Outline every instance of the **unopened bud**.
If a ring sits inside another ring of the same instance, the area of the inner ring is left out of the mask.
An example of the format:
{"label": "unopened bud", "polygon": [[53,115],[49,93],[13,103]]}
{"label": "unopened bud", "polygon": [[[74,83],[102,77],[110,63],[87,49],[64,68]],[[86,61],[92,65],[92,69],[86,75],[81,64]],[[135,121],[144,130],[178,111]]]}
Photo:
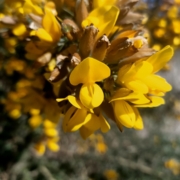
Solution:
{"label": "unopened bud", "polygon": [[98,31],[98,29],[93,25],[88,26],[86,27],[82,36],[80,40],[79,46],[80,54],[83,59],[89,56],[92,51],[94,47],[94,45]]}
{"label": "unopened bud", "polygon": [[130,42],[126,39],[129,39],[125,37],[126,38],[120,38],[115,40],[111,42],[111,45],[107,52],[107,54],[104,61],[107,63],[116,63],[124,58],[125,58],[130,56],[136,52],[137,52],[137,49],[136,48],[132,48],[132,42]]}
{"label": "unopened bud", "polygon": [[76,7],[76,21],[80,28],[81,26],[81,24],[84,19],[86,19],[86,17],[87,17],[89,13],[88,12],[87,3],[86,5],[85,0],[77,0]]}
{"label": "unopened bud", "polygon": [[103,61],[106,55],[108,47],[110,46],[110,44],[109,40],[106,35],[103,35],[96,44],[92,54],[92,57],[98,60]]}

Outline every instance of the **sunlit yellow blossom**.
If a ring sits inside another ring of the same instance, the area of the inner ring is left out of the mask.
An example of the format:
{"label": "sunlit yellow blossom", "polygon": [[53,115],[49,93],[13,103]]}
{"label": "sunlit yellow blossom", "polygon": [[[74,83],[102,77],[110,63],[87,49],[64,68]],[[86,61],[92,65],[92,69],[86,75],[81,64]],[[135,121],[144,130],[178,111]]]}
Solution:
{"label": "sunlit yellow blossom", "polygon": [[[0,17],[0,32],[2,43],[1,42],[0,64],[2,79],[0,82],[2,85],[3,115],[8,115],[10,119],[19,119],[18,123],[23,120],[23,128],[27,123],[30,127],[29,133],[36,134],[35,138],[30,138],[33,142],[35,150],[41,155],[45,153],[46,148],[56,153],[60,148],[59,141],[59,124],[62,124],[62,128],[64,132],[73,132],[78,131],[83,139],[86,139],[99,130],[104,133],[110,130],[110,123],[106,120],[111,120],[117,124],[118,128],[122,131],[123,127],[132,128],[139,130],[143,129],[143,121],[137,108],[155,107],[165,103],[163,97],[165,93],[171,90],[171,85],[164,79],[155,73],[162,69],[166,63],[170,60],[173,54],[172,48],[168,46],[156,53],[148,44],[147,35],[149,31],[142,27],[142,15],[132,11],[133,7],[139,0],[120,1],[96,0],[98,1],[44,0],[6,0],[2,2]],[[158,24],[156,29],[152,31],[160,43],[160,38],[167,38],[166,34],[169,30],[174,35],[172,39],[174,46],[179,44],[179,32],[178,28],[179,22],[177,18],[178,10],[177,6],[171,6],[167,11],[171,24],[163,15],[160,20],[154,20],[154,24]],[[107,152],[107,147],[101,135],[93,139],[96,144],[95,148],[98,152],[103,153]],[[115,173],[109,173],[109,178],[114,179],[118,178]],[[156,46],[157,50],[160,46]]]}
{"label": "sunlit yellow blossom", "polygon": [[25,2],[23,6],[23,13],[27,13],[26,14],[30,13],[34,13],[39,15],[43,15],[43,11],[42,10],[38,5],[33,2],[35,1],[29,0],[25,0]]}
{"label": "sunlit yellow blossom", "polygon": [[21,111],[18,109],[14,109],[9,112],[9,116],[13,118],[14,119],[18,119],[21,115]]}
{"label": "sunlit yellow blossom", "polygon": [[40,115],[35,115],[33,116],[28,120],[29,124],[32,128],[36,128],[41,124],[43,119],[42,118]]}
{"label": "sunlit yellow blossom", "polygon": [[[132,65],[126,65],[125,67],[121,68],[118,74],[118,82],[121,83],[130,89],[136,92],[147,93],[151,93],[155,91],[155,90],[159,92],[166,92],[171,90],[171,87],[164,79],[159,76],[152,74],[160,70],[169,60],[172,56],[173,52],[172,48],[168,47],[165,47],[164,49],[157,53],[156,53],[149,58],[145,61],[139,61],[135,63]],[[160,55],[162,59],[161,61],[157,61],[157,60]]]}
{"label": "sunlit yellow blossom", "polygon": [[100,30],[97,36],[97,39],[103,35],[104,34],[106,34],[108,36],[112,30],[115,24],[119,14],[119,9],[115,6],[102,6],[104,7],[97,8],[92,11],[86,19],[82,22],[82,26],[85,27],[91,24],[91,23]]}
{"label": "sunlit yellow blossom", "polygon": [[[99,106],[102,102],[104,98],[104,95],[102,90],[95,82],[101,81],[109,76],[110,76],[110,70],[108,66],[101,62],[95,59],[89,57],[85,59],[77,66],[75,68],[71,73],[69,78],[72,85],[77,85],[81,83],[84,85],[81,87],[80,94],[79,98],[80,98],[82,104],[86,107],[90,109],[92,109]],[[78,75],[81,74],[83,75]]]}
{"label": "sunlit yellow blossom", "polygon": [[61,35],[61,28],[58,22],[55,17],[52,13],[52,12],[47,9],[46,11],[45,9],[45,14],[42,20],[42,27],[44,28],[39,28],[36,32],[36,34],[41,40],[49,42],[56,42],[60,39]]}

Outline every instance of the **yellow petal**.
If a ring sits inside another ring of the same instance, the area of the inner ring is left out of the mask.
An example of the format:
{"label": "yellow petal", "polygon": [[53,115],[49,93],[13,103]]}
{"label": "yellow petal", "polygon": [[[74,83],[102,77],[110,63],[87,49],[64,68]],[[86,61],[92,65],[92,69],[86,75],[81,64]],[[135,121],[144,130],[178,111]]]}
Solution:
{"label": "yellow petal", "polygon": [[153,70],[153,65],[152,67],[151,63],[144,61],[140,62],[135,63],[135,65],[134,69],[135,73],[134,76],[138,78],[141,78],[147,76],[151,74]]}
{"label": "yellow petal", "polygon": [[141,116],[140,115],[140,114],[137,108],[133,107],[133,109],[136,115],[136,120],[133,128],[138,130],[142,130],[144,127],[143,121]]}
{"label": "yellow petal", "polygon": [[110,101],[108,102],[111,102],[117,100],[121,100],[121,98],[127,97],[132,91],[126,88],[122,88],[118,89],[112,97]]}
{"label": "yellow petal", "polygon": [[90,119],[86,118],[87,114],[87,110],[85,109],[77,109],[72,106],[66,113],[64,118],[63,127],[64,131],[70,132],[78,130],[83,125],[87,123]]}
{"label": "yellow petal", "polygon": [[155,90],[156,90],[164,92],[170,91],[172,88],[170,84],[163,78],[157,75],[152,75],[148,76],[142,79],[142,81],[150,88],[148,89]]}
{"label": "yellow petal", "polygon": [[36,128],[41,125],[43,119],[42,118],[40,115],[34,115],[36,116],[32,116],[28,121],[29,125],[33,128]]}
{"label": "yellow petal", "polygon": [[155,73],[164,67],[167,62],[171,59],[174,53],[173,48],[169,46],[167,46],[165,47],[161,50],[150,57],[146,60],[148,62],[152,64],[153,66],[153,73]]}
{"label": "yellow petal", "polygon": [[101,124],[100,121],[100,120],[95,114],[89,113],[86,118],[88,118],[89,119],[87,123],[83,125],[85,126],[83,127],[85,127],[91,131],[93,132],[99,129]]}
{"label": "yellow petal", "polygon": [[104,6],[110,6],[115,4],[116,0],[110,0],[112,1],[106,0],[94,0],[93,3],[93,7],[94,9],[97,8]]}
{"label": "yellow petal", "polygon": [[100,81],[110,76],[110,71],[109,67],[105,64],[93,58],[87,57],[89,58],[84,59],[79,65],[74,68],[70,75],[69,79],[71,84],[73,85],[77,85],[81,83],[86,84],[90,84],[95,82]]}
{"label": "yellow petal", "polygon": [[100,127],[101,126],[100,128],[103,133],[105,133],[110,130],[110,126],[106,119],[104,118],[102,114],[100,114],[99,118],[101,123]]}
{"label": "yellow petal", "polygon": [[144,94],[148,93],[149,90],[147,85],[144,83],[138,80],[136,80],[128,82],[124,85],[127,85],[125,86],[132,90],[136,92],[138,92]]}
{"label": "yellow petal", "polygon": [[122,125],[128,128],[133,128],[135,123],[136,117],[135,113],[133,109],[127,102],[123,101],[115,101],[114,104],[114,112],[117,119]]}
{"label": "yellow petal", "polygon": [[25,2],[23,8],[24,12],[28,14],[29,13],[34,13],[39,15],[43,15],[43,11],[42,10],[39,6],[35,5],[30,1],[32,0],[25,0]]}
{"label": "yellow petal", "polygon": [[41,28],[39,28],[36,32],[36,34],[41,40],[49,42],[53,42],[53,40],[51,36],[45,29]]}
{"label": "yellow petal", "polygon": [[59,102],[64,101],[62,100],[67,100],[75,107],[79,109],[81,109],[81,105],[82,106],[80,102],[75,96],[70,95],[65,98],[57,98],[56,101]]}
{"label": "yellow petal", "polygon": [[118,72],[118,77],[117,81],[120,83],[122,82],[123,84],[125,80],[124,77],[127,73],[129,70],[133,68],[131,64],[127,64],[129,65],[126,65],[120,68]]}
{"label": "yellow petal", "polygon": [[125,88],[121,88],[117,91],[116,92],[111,99],[110,102],[118,100],[127,100],[131,102],[131,103],[138,104],[145,104],[151,101],[145,96],[145,95],[141,93],[133,92],[130,90]]}
{"label": "yellow petal", "polygon": [[61,35],[61,29],[60,25],[53,14],[52,13],[51,11],[47,10],[45,10],[45,15],[42,21],[42,24],[44,28],[48,33],[52,37],[53,41],[58,41],[60,39]]}
{"label": "yellow petal", "polygon": [[47,119],[45,119],[43,123],[44,128],[47,128],[45,129],[50,128],[55,128],[56,126],[57,125],[53,122]]}
{"label": "yellow petal", "polygon": [[52,128],[46,128],[48,129],[44,129],[45,136],[46,135],[50,137],[54,137],[58,135],[58,131],[56,129]]}
{"label": "yellow petal", "polygon": [[97,39],[98,39],[104,34],[109,35],[115,24],[119,14],[119,9],[115,6],[102,6],[104,7],[97,8],[91,12],[87,18],[82,22],[82,26],[85,27],[88,25],[92,24],[99,29],[99,34],[98,32]]}
{"label": "yellow petal", "polygon": [[60,148],[58,144],[50,140],[47,141],[47,146],[50,150],[54,152],[58,152]]}
{"label": "yellow petal", "polygon": [[65,115],[63,120],[62,127],[64,132],[67,132],[67,126],[70,119],[75,112],[76,112],[77,108],[73,106],[71,106],[67,111]]}
{"label": "yellow petal", "polygon": [[141,79],[143,77],[147,76],[151,74],[153,70],[153,66],[149,63],[145,61],[141,61],[143,62],[138,62],[133,64],[131,67],[127,66],[124,67],[122,71],[120,68],[120,71],[118,73],[118,80],[127,83],[125,82],[131,81],[135,79]]}
{"label": "yellow petal", "polygon": [[150,99],[150,103],[146,104],[138,105],[133,105],[136,107],[155,107],[159,106],[163,104],[165,104],[165,103],[164,99],[160,97],[150,96],[149,99]]}
{"label": "yellow petal", "polygon": [[103,101],[104,99],[104,94],[101,88],[96,84],[91,84],[93,85],[89,84],[91,85],[83,85],[80,90],[80,95],[79,97],[81,102],[86,108],[91,109],[92,109],[99,106]]}
{"label": "yellow petal", "polygon": [[14,35],[19,36],[21,36],[25,34],[26,32],[26,26],[25,25],[21,23],[21,24],[16,25],[13,29],[12,31]]}

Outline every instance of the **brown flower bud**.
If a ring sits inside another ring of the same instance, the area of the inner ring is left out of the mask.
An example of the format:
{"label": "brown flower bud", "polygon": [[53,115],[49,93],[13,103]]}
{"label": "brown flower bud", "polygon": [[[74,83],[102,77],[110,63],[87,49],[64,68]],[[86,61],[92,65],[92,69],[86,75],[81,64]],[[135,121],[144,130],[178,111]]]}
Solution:
{"label": "brown flower bud", "polygon": [[110,46],[110,43],[108,37],[105,35],[103,35],[98,41],[96,44],[94,49],[92,53],[92,57],[101,61],[103,61],[106,55],[108,47]]}
{"label": "brown flower bud", "polygon": [[88,26],[86,27],[82,36],[79,43],[79,48],[80,54],[83,59],[89,56],[92,51],[94,47],[95,42],[97,33],[98,33],[98,29],[93,25]]}
{"label": "brown flower bud", "polygon": [[132,55],[139,50],[135,49],[137,48],[133,48],[132,43],[128,41],[128,38],[120,38],[118,39],[117,39],[113,41],[112,42],[110,48],[108,49],[106,57],[104,61],[107,63],[113,63],[111,64],[117,63],[121,60]]}
{"label": "brown flower bud", "polygon": [[87,3],[86,5],[85,0],[77,0],[75,12],[76,14],[76,21],[80,28],[81,26],[81,24],[83,20],[87,17],[89,13],[88,12]]}

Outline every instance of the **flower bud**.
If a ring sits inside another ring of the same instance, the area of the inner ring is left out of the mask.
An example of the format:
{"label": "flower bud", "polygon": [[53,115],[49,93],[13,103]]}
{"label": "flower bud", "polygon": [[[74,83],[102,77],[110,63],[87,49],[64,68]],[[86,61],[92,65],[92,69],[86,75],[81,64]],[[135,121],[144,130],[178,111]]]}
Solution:
{"label": "flower bud", "polygon": [[96,41],[96,36],[98,32],[98,29],[93,25],[89,25],[91,26],[87,26],[85,29],[81,39],[80,38],[79,48],[80,54],[82,58],[83,59],[89,56],[92,51],[94,47],[95,39]]}
{"label": "flower bud", "polygon": [[78,0],[76,4],[76,10],[75,8],[76,12],[76,21],[79,26],[80,28],[81,26],[81,24],[83,20],[87,17],[89,13],[88,14],[88,9],[86,4],[84,0]]}
{"label": "flower bud", "polygon": [[103,61],[106,55],[108,47],[110,46],[110,44],[109,40],[106,35],[103,35],[96,44],[92,54],[92,57],[98,60]]}

